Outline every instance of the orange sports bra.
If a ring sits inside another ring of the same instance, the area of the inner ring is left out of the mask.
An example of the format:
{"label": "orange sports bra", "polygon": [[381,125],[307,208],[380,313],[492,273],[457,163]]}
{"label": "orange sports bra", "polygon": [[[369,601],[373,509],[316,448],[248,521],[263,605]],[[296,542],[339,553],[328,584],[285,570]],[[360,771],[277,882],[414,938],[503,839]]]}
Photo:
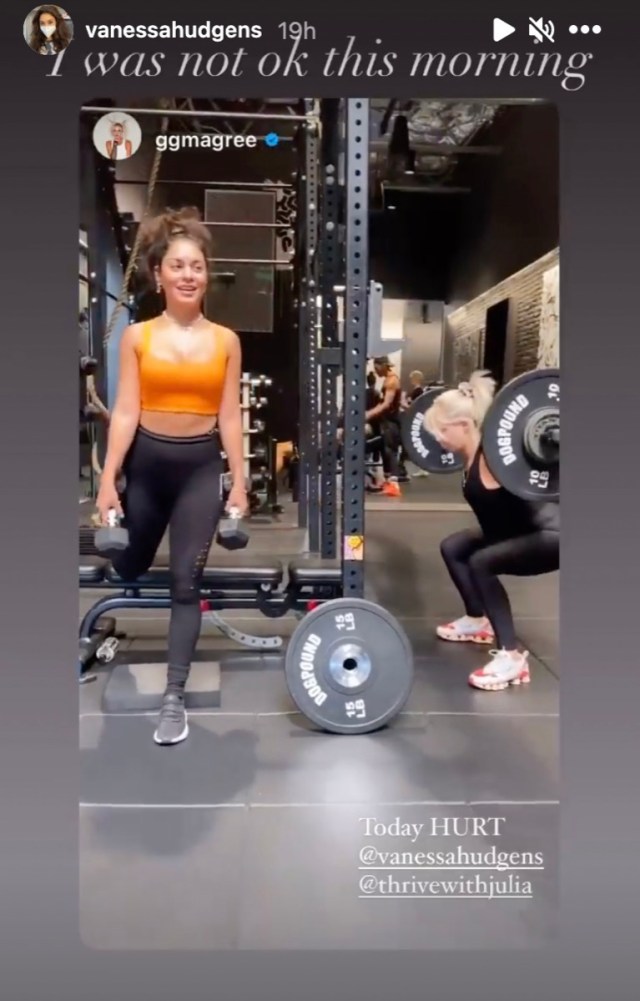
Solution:
{"label": "orange sports bra", "polygon": [[140,341],[137,351],[139,366],[141,409],[154,412],[184,413],[215,416],[219,412],[226,372],[227,356],[221,327],[216,327],[216,346],[213,356],[204,362],[196,362],[185,360],[178,362],[160,358],[151,352],[152,320],[143,324]]}

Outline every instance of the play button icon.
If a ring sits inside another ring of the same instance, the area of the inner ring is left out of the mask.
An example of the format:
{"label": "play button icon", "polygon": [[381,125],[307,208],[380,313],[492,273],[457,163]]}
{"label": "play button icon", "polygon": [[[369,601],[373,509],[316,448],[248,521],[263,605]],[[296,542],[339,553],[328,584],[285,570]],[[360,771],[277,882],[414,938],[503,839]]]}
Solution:
{"label": "play button icon", "polygon": [[494,18],[493,23],[493,40],[497,42],[513,33],[517,29],[500,18]]}

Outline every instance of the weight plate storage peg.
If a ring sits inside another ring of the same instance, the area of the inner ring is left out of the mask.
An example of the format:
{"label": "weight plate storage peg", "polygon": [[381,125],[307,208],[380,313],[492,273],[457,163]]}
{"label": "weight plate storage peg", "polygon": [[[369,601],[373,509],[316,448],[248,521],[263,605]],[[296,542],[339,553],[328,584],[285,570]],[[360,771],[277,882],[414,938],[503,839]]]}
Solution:
{"label": "weight plate storage peg", "polygon": [[482,448],[488,466],[493,476],[505,489],[524,500],[535,501],[542,500],[559,501],[560,375],[559,369],[539,369],[520,376],[508,383],[496,396],[483,422]]}
{"label": "weight plate storage peg", "polygon": [[424,416],[436,399],[445,389],[427,391],[419,397],[403,412],[401,420],[401,432],[402,442],[408,459],[421,469],[434,473],[449,473],[463,471],[463,460],[453,453],[443,450],[436,440],[424,427]]}
{"label": "weight plate storage peg", "polygon": [[398,621],[383,608],[367,600],[342,598],[325,602],[303,618],[296,628],[288,644],[285,661],[285,678],[293,701],[307,718],[325,731],[340,734],[361,734],[380,729],[400,712],[411,691],[414,672],[413,652],[407,636]]}

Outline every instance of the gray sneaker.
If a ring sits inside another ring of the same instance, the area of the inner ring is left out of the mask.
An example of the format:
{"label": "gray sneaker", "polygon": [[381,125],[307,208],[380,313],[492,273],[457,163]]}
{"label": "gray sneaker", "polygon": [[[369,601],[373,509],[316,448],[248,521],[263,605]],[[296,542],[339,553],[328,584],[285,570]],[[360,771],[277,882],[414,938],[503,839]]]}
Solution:
{"label": "gray sneaker", "polygon": [[179,743],[187,737],[189,731],[183,696],[173,692],[169,692],[164,695],[157,728],[154,734],[154,741],[159,744],[168,745]]}

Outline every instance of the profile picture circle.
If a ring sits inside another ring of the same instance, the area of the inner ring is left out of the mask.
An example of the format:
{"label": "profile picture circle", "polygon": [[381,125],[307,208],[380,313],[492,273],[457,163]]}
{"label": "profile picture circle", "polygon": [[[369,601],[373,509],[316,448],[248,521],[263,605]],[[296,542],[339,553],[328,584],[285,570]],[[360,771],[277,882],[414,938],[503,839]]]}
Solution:
{"label": "profile picture circle", "polygon": [[60,6],[53,4],[44,4],[32,9],[24,21],[23,30],[25,41],[32,50],[41,55],[56,55],[68,47],[73,39],[74,34],[73,23],[68,13]]}
{"label": "profile picture circle", "polygon": [[98,152],[107,159],[114,161],[127,159],[136,153],[141,144],[142,134],[138,122],[128,114],[119,112],[104,114],[97,122],[93,130],[93,143]]}

